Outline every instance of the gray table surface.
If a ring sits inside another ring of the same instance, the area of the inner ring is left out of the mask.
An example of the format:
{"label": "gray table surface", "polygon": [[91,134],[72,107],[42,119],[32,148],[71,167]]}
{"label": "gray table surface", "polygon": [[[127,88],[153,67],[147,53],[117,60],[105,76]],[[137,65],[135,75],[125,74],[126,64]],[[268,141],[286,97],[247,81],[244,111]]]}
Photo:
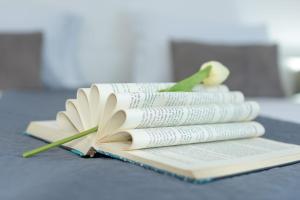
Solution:
{"label": "gray table surface", "polygon": [[[26,160],[20,156],[22,152],[39,146],[45,143],[22,134],[29,122],[33,120],[42,120],[53,119],[57,111],[63,109],[65,99],[74,96],[74,92],[60,91],[62,92],[5,92],[0,100],[0,199],[21,199],[25,200],[44,199],[50,200],[63,199],[149,199],[215,199],[273,199],[296,199],[300,197],[300,164],[295,164],[223,179],[200,185],[185,182],[169,176],[160,174],[129,163],[104,157],[100,157],[91,159],[81,158],[61,148],[57,148]],[[261,117],[257,119],[265,125],[267,132],[266,137],[296,144],[300,144],[300,125]]]}

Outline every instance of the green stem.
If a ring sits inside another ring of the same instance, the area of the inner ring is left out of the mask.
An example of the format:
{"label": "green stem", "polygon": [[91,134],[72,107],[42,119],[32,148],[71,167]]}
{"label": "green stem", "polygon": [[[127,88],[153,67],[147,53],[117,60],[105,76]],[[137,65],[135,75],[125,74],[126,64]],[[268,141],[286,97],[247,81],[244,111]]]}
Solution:
{"label": "green stem", "polygon": [[62,139],[57,141],[40,147],[32,150],[30,151],[24,152],[22,156],[25,158],[27,158],[35,155],[42,152],[46,151],[50,149],[61,145],[71,141],[85,136],[95,132],[98,130],[98,126],[97,126],[90,129],[84,131],[72,136]]}
{"label": "green stem", "polygon": [[160,90],[160,92],[188,92],[192,91],[193,87],[200,83],[206,78],[208,77],[211,69],[211,66],[209,66],[204,69],[200,70],[196,73],[192,75],[177,83],[171,87],[166,89]]}

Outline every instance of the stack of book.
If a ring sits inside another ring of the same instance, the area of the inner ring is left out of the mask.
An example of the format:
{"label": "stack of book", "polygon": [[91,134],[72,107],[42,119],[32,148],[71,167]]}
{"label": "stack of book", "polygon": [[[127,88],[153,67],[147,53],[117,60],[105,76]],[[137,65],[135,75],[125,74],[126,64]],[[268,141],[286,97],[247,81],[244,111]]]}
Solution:
{"label": "stack of book", "polygon": [[85,137],[66,143],[65,147],[83,156],[93,155],[95,151],[116,158],[179,177],[186,180],[201,181],[271,167],[300,160],[300,146],[283,143],[261,138],[266,131],[260,123],[253,121],[259,115],[259,106],[256,102],[245,101],[243,93],[236,91],[230,91],[225,85],[211,86],[198,85],[194,87],[192,92],[160,92],[158,91],[171,86],[175,83],[148,83],[142,84],[128,83],[126,84],[95,84],[90,88],[79,88],[76,99],[66,100],[65,111],[58,112],[56,120],[52,121],[39,121],[31,122],[26,131],[29,135],[51,142],[64,138],[94,127],[98,127],[96,132]]}

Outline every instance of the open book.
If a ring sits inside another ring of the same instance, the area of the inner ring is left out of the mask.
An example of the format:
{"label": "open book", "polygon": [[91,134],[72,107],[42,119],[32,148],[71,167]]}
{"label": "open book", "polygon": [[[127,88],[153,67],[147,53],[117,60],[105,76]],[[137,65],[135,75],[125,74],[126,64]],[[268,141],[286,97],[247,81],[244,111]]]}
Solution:
{"label": "open book", "polygon": [[127,84],[95,84],[90,88],[82,88],[78,90],[76,99],[70,99],[66,101],[65,111],[58,112],[56,120],[52,121],[37,121],[31,122],[26,131],[29,135],[51,142],[70,136],[98,125],[98,131],[85,137],[65,144],[66,147],[81,155],[93,155],[95,151],[116,158],[134,163],[171,174],[189,180],[203,180],[227,176],[284,164],[300,160],[300,146],[278,142],[261,138],[265,131],[264,127],[260,123],[253,121],[259,113],[259,105],[255,102],[246,102],[242,93],[237,91],[230,91],[225,85],[213,86],[207,86],[199,85],[193,88],[193,92],[157,92],[161,89],[165,89],[174,83],[157,83],[139,84],[129,83]]}

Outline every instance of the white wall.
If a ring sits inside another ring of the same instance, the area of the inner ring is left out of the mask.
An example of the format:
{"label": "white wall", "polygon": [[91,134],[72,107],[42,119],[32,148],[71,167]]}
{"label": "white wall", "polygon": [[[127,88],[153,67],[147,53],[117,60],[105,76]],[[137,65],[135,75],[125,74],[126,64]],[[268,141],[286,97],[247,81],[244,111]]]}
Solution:
{"label": "white wall", "polygon": [[[33,2],[45,3],[79,12],[89,20],[92,20],[88,23],[95,26],[90,28],[87,23],[86,28],[95,30],[96,28],[99,31],[109,17],[117,17],[116,13],[121,12],[125,9],[137,10],[141,8],[141,12],[154,12],[161,13],[165,12],[170,15],[175,15],[179,13],[188,17],[192,16],[196,18],[206,18],[211,22],[215,22],[219,23],[231,21],[239,21],[246,24],[265,24],[268,26],[270,36],[274,41],[279,42],[283,49],[285,54],[292,55],[300,55],[300,11],[300,0],[286,0],[282,1],[266,0],[221,0],[223,1],[215,0],[211,1],[201,0],[108,0],[86,0],[88,1],[80,0],[76,1],[72,0],[56,1],[50,0],[30,0]],[[105,29],[102,29],[101,35],[108,34]]]}
{"label": "white wall", "polygon": [[122,82],[131,80],[131,59],[133,52],[128,46],[132,39],[126,34],[127,24],[119,21],[124,17],[124,12],[148,12],[154,14],[162,14],[172,16],[178,16],[201,19],[207,23],[216,24],[235,22],[240,22],[246,24],[267,24],[271,38],[283,48],[283,55],[300,55],[299,46],[300,48],[300,20],[300,12],[298,11],[300,7],[300,1],[294,0],[277,1],[267,0],[244,0],[240,1],[236,0],[213,0],[209,1],[203,0],[103,0],[63,0],[59,1],[49,0],[29,0],[28,2],[66,9],[79,14],[82,18],[83,22],[83,28],[81,32],[80,51],[80,64],[82,69],[83,75],[87,82]]}
{"label": "white wall", "polygon": [[280,66],[281,76],[282,82],[286,95],[291,95],[296,92],[299,92],[300,88],[298,80],[300,72],[289,68],[286,64],[289,57],[300,57],[300,14],[299,10],[300,6],[300,0],[286,0],[282,1],[266,0],[244,0],[242,1],[236,1],[237,8],[239,13],[238,15],[241,22],[249,24],[263,23],[267,25],[268,27],[270,37],[273,41],[278,43],[280,47]]}
{"label": "white wall", "polygon": [[[31,3],[47,5],[58,8],[63,8],[79,14],[82,18],[83,23],[83,28],[81,32],[80,51],[80,64],[82,68],[83,75],[88,83],[99,82],[124,82],[131,81],[132,52],[132,48],[129,44],[132,38],[126,33],[127,25],[125,21],[119,20],[124,18],[125,14],[139,12],[146,12],[155,15],[165,15],[177,17],[178,16],[185,18],[198,18],[204,23],[210,23],[214,24],[238,21],[237,10],[233,1],[225,2],[226,1],[213,0],[208,2],[203,0],[149,0],[145,1],[137,0],[76,0],[78,1],[70,0],[59,1],[47,0],[30,0]],[[217,3],[219,6],[215,6]]]}
{"label": "white wall", "polygon": [[295,55],[300,56],[300,11],[299,13],[300,5],[300,0],[286,0],[282,1],[266,0],[247,0],[239,1],[237,0],[236,2],[238,10],[238,16],[240,20],[244,23],[250,24],[257,23],[263,23],[268,25],[269,31],[270,36],[274,41],[279,42],[282,48],[282,53],[285,55]]}

